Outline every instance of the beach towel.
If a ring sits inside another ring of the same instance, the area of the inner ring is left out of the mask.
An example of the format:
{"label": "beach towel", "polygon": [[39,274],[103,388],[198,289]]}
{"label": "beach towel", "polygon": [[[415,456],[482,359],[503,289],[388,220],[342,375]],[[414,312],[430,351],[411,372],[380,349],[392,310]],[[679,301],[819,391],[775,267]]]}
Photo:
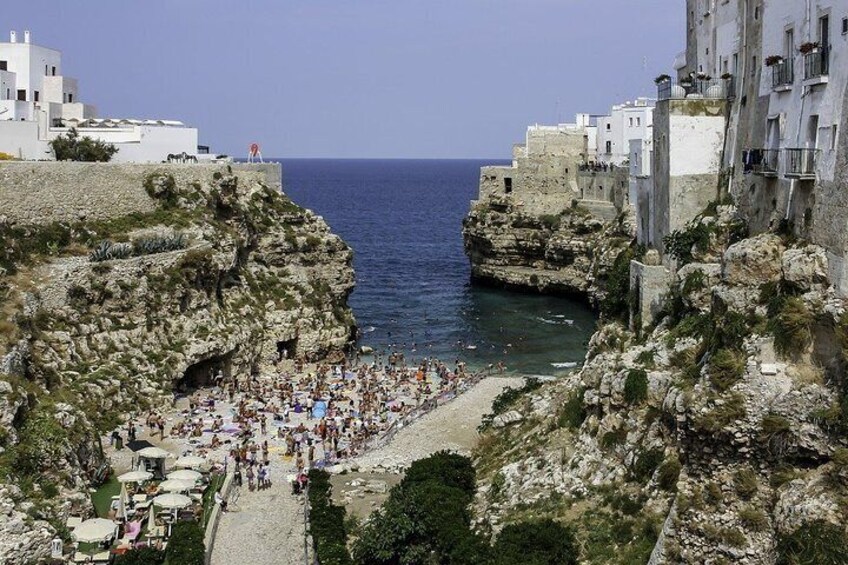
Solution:
{"label": "beach towel", "polygon": [[327,405],[326,401],[316,401],[313,407],[312,412],[312,418],[316,419],[325,418],[327,410]]}

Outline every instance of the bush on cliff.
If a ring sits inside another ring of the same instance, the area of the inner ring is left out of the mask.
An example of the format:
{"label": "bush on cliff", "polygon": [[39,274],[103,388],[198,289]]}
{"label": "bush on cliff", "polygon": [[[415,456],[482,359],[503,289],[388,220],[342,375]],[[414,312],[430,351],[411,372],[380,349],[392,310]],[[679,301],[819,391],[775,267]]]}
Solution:
{"label": "bush on cliff", "polygon": [[646,400],[648,395],[648,379],[647,372],[643,369],[631,369],[628,373],[625,381],[624,392],[624,399],[629,404],[640,404]]}
{"label": "bush on cliff", "polygon": [[727,390],[739,381],[743,377],[745,366],[745,361],[742,355],[729,349],[719,349],[709,360],[707,372],[711,382],[719,391],[723,392]]}
{"label": "bush on cliff", "polygon": [[173,527],[172,534],[168,541],[165,565],[205,565],[204,529],[196,522],[177,522]]}
{"label": "bush on cliff", "polygon": [[60,135],[49,143],[58,161],[108,162],[119,150],[113,145],[99,140],[95,140],[87,136],[80,137],[78,132],[75,128],[71,128],[66,135]]}
{"label": "bush on cliff", "polygon": [[345,511],[344,507],[333,504],[331,498],[330,474],[317,468],[309,471],[309,514],[310,530],[317,559],[322,565],[349,565],[351,561],[347,548],[347,530],[345,524]]}
{"label": "bush on cliff", "polygon": [[601,315],[608,319],[618,319],[626,322],[629,316],[630,304],[630,260],[639,260],[645,253],[644,246],[631,245],[626,249],[620,252],[609,272],[606,283],[606,293],[600,305]]}
{"label": "bush on cliff", "polygon": [[165,552],[151,547],[144,547],[129,551],[125,554],[116,556],[114,563],[116,565],[162,565],[165,558]]}
{"label": "bush on cliff", "polygon": [[778,540],[776,565],[848,565],[848,554],[845,550],[848,545],[848,539],[843,526],[835,525],[821,520],[817,520],[803,525],[790,535],[783,536]]}
{"label": "bush on cliff", "polygon": [[494,545],[492,564],[497,565],[572,565],[577,563],[578,550],[571,530],[550,519],[508,525],[503,528]]}

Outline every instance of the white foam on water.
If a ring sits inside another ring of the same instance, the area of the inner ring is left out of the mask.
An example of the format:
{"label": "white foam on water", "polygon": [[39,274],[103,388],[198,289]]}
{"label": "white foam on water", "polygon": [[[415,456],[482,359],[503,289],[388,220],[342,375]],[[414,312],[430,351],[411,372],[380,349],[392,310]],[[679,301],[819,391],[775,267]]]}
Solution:
{"label": "white foam on water", "polygon": [[551,363],[549,364],[555,368],[572,368],[578,366],[579,362],[559,362],[555,363]]}

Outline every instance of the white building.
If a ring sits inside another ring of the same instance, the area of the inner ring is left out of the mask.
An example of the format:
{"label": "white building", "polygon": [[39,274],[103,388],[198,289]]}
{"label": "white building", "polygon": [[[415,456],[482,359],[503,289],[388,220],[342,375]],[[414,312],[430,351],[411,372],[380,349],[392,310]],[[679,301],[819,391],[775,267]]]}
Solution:
{"label": "white building", "polygon": [[630,149],[631,141],[646,141],[652,137],[653,112],[656,101],[648,98],[639,98],[632,102],[628,101],[623,104],[613,106],[609,115],[597,118],[597,139],[596,152],[598,161],[606,164],[623,165],[631,159]]}
{"label": "white building", "polygon": [[162,162],[170,154],[196,155],[198,151],[198,131],[177,121],[166,120],[96,119],[96,107],[80,102],[77,80],[62,75],[61,52],[33,44],[29,30],[24,32],[22,42],[12,30],[9,42],[0,42],[0,151],[25,160],[41,160],[54,158],[48,142],[65,133],[72,127],[76,127],[80,134],[114,144],[119,150],[112,160],[116,162]]}

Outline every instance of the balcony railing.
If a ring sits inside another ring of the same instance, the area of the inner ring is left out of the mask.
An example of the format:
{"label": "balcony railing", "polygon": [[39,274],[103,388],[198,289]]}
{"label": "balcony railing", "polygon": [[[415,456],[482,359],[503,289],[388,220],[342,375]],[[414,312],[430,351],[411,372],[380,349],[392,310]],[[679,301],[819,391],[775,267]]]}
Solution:
{"label": "balcony railing", "polygon": [[786,155],[786,166],[785,177],[805,180],[816,179],[816,165],[818,149],[805,149],[795,148],[793,149],[785,149]]}
{"label": "balcony railing", "polygon": [[776,177],[778,173],[780,151],[777,149],[752,149],[745,152],[743,156],[744,170],[747,173],[751,173],[769,177]]}
{"label": "balcony railing", "polygon": [[805,80],[819,79],[825,77],[829,74],[829,53],[827,49],[819,49],[821,50],[811,52],[804,55],[805,73]]}
{"label": "balcony railing", "polygon": [[781,62],[772,66],[772,77],[773,89],[778,89],[792,85],[794,81],[794,64],[792,59],[785,59]]}
{"label": "balcony railing", "polygon": [[658,100],[678,100],[690,98],[723,99],[731,99],[735,97],[735,82],[732,77],[727,79],[696,79],[677,81],[670,79],[658,83]]}

